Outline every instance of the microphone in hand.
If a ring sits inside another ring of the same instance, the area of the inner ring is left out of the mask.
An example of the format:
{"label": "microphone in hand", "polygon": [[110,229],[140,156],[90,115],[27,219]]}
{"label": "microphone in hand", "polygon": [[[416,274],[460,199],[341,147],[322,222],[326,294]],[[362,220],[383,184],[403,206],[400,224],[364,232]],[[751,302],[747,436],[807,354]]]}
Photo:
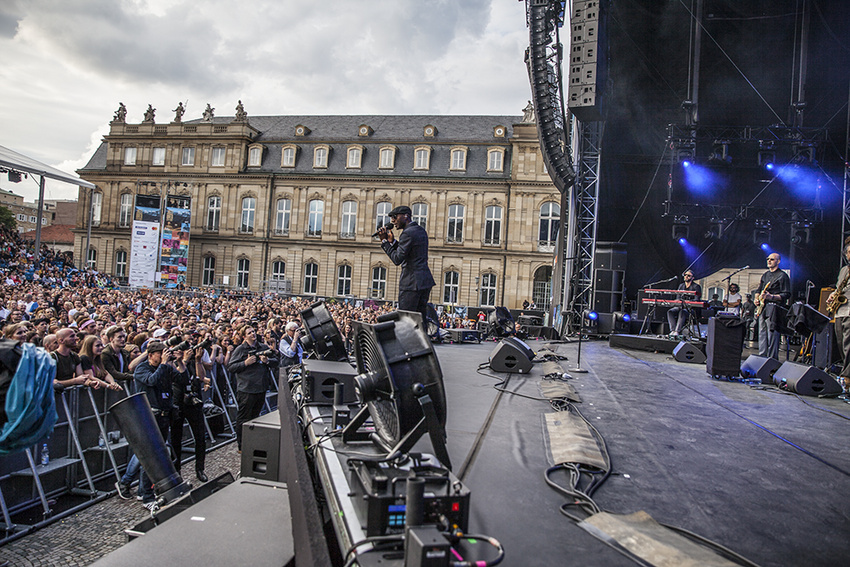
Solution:
{"label": "microphone in hand", "polygon": [[372,238],[381,236],[382,233],[386,233],[386,231],[390,229],[394,226],[391,222],[386,224],[386,225],[382,227],[371,236],[374,237]]}

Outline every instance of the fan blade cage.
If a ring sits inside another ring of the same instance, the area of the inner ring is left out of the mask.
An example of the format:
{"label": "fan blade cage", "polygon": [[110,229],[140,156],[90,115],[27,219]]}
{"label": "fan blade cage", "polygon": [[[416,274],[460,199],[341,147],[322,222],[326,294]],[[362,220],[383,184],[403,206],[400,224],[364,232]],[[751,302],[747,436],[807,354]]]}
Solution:
{"label": "fan blade cage", "polygon": [[309,308],[302,310],[300,314],[304,329],[310,339],[309,343],[321,359],[337,361],[347,361],[348,357],[342,336],[331,314],[323,302],[319,301],[313,304]]}
{"label": "fan blade cage", "polygon": [[358,373],[363,374],[372,373],[375,385],[367,391],[360,391],[361,402],[367,405],[378,436],[383,444],[391,447],[416,426],[424,415],[414,390],[414,384],[421,384],[433,402],[438,421],[444,428],[446,420],[446,407],[445,394],[440,367],[429,338],[426,334],[419,314],[398,311],[380,317],[377,325],[355,322],[355,351]]}

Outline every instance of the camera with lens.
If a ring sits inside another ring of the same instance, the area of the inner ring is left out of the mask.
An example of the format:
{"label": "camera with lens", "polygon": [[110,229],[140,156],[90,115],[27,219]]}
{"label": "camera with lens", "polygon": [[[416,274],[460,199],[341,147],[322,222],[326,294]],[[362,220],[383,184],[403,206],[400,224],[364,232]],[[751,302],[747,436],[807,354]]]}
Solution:
{"label": "camera with lens", "polygon": [[168,347],[174,347],[180,344],[181,340],[181,337],[177,335],[171,337],[164,341],[164,344]]}
{"label": "camera with lens", "polygon": [[[170,351],[185,351],[191,349],[191,344],[187,341],[182,341],[177,344],[173,345],[171,345],[171,347]],[[179,341],[179,337],[177,337],[178,339]]]}
{"label": "camera with lens", "polygon": [[271,357],[275,356],[277,351],[276,351],[272,349],[268,349],[263,351],[255,353],[256,356],[261,357],[259,356]]}
{"label": "camera with lens", "polygon": [[215,341],[213,338],[207,338],[196,346],[195,348],[198,349],[206,350],[206,349],[210,348]]}

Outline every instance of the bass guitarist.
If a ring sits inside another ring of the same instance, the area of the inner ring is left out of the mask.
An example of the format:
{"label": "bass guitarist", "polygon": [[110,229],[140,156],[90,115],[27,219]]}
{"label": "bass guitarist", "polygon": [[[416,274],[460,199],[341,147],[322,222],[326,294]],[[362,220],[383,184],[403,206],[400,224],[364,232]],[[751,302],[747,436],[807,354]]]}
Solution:
{"label": "bass guitarist", "polygon": [[761,277],[756,293],[755,301],[757,309],[759,356],[773,358],[778,360],[780,337],[781,318],[782,308],[786,307],[791,295],[790,279],[787,273],[779,269],[781,258],[778,253],[771,253],[766,259],[768,269]]}

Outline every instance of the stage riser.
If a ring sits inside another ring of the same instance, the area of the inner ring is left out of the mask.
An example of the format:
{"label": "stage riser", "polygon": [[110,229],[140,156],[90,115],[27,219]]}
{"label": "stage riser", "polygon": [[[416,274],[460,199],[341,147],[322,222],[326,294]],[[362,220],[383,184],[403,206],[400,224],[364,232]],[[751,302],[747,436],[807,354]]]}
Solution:
{"label": "stage riser", "polygon": [[[647,335],[626,335],[612,334],[609,338],[609,346],[613,348],[620,348],[624,349],[666,353],[672,355],[675,349],[678,345],[679,341],[665,339]],[[692,343],[696,348],[704,354],[705,352],[705,347],[704,343]]]}

